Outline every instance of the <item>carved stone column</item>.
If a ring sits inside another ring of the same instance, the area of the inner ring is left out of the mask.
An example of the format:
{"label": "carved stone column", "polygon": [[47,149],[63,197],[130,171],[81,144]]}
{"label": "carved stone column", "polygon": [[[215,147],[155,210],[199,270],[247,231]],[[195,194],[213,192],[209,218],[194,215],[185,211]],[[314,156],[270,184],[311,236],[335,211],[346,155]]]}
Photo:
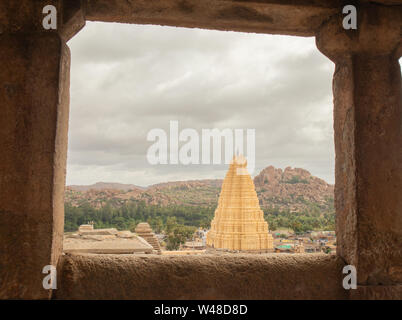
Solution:
{"label": "carved stone column", "polygon": [[[358,290],[351,290],[353,297],[364,298],[375,297],[379,298],[402,297],[402,290],[398,284],[402,284],[402,115],[401,72],[398,60],[401,55],[400,49],[402,36],[402,6],[389,7],[377,5],[369,5],[358,8],[358,30],[345,30],[342,26],[343,15],[332,17],[320,30],[316,36],[317,47],[337,65],[333,79],[335,144],[336,162],[335,171],[336,175],[335,194],[337,244],[337,254],[343,258],[347,264],[354,265],[357,269]],[[380,286],[387,286],[387,290]]]}
{"label": "carved stone column", "polygon": [[[79,19],[77,1],[71,1],[66,5],[60,1],[40,1],[22,0],[20,1],[1,1],[0,8],[0,107],[1,112],[0,121],[0,299],[14,298],[23,299],[45,299],[51,297],[51,291],[43,289],[42,280],[47,275],[41,273],[46,264],[56,266],[62,249],[64,218],[64,193],[66,162],[69,106],[69,84],[70,52],[65,42],[83,26],[85,20]],[[56,30],[45,30],[42,25],[43,15],[43,6],[53,4],[57,9],[58,26]]]}

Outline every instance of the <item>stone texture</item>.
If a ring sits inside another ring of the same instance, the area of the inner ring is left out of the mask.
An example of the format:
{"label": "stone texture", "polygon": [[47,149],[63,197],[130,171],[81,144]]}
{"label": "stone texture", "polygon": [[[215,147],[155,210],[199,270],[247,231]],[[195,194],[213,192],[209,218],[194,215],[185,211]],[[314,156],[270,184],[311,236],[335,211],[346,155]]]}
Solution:
{"label": "stone texture", "polygon": [[253,181],[250,175],[247,171],[247,160],[242,156],[235,156],[232,161],[223,183],[215,215],[211,223],[211,228],[207,234],[206,241],[207,246],[217,249],[248,251],[264,251],[273,250],[273,237],[268,231],[268,225],[264,218],[263,212],[260,208],[259,202]]}
{"label": "stone texture", "polygon": [[337,12],[340,1],[326,1],[304,0],[295,2],[291,0],[267,0],[247,1],[225,0],[152,0],[138,0],[134,1],[120,0],[87,0],[86,20],[99,21],[161,25],[222,30],[263,33],[283,34],[305,36],[312,36],[326,18]]}
{"label": "stone texture", "polygon": [[[84,9],[86,4],[86,0],[21,0],[17,1],[13,0],[4,0],[0,2],[0,33],[34,32],[47,34],[52,33],[58,33],[66,42],[85,26],[85,13]],[[52,5],[56,7],[57,13],[57,30],[45,30],[42,25],[42,21],[45,16],[42,11],[46,5]]]}
{"label": "stone texture", "polygon": [[86,22],[85,17],[85,12],[86,0],[63,0],[62,5],[63,14],[62,17],[62,22],[60,34],[66,42],[76,34],[84,27]]}
{"label": "stone texture", "polygon": [[402,285],[382,285],[378,286],[358,286],[356,290],[350,290],[350,299],[357,300],[401,300],[402,294]]}
{"label": "stone texture", "polygon": [[70,57],[69,49],[57,34],[52,32],[47,34],[37,34],[0,35],[0,61],[4,62],[0,70],[0,108],[2,112],[0,119],[0,286],[0,298],[49,298],[50,292],[42,288],[43,266],[51,264],[56,265],[62,249],[64,210],[63,202],[65,179],[69,101],[69,79]]}
{"label": "stone texture", "polygon": [[333,82],[334,102],[334,118],[336,165],[335,203],[337,215],[337,253],[349,263],[356,266],[358,283],[362,285],[385,285],[402,283],[402,203],[401,199],[402,181],[402,111],[401,78],[398,49],[402,38],[402,7],[390,7],[372,5],[360,7],[359,26],[357,31],[347,32],[341,28],[337,17],[333,18],[322,28],[317,36],[317,44],[319,49],[337,64]]}
{"label": "stone texture", "polygon": [[258,255],[244,254],[218,256],[212,255],[193,256],[135,255],[67,255],[62,257],[58,266],[59,274],[58,289],[55,293],[55,299],[218,299],[347,299],[348,292],[342,288],[342,260],[333,255],[317,254],[262,254]]}
{"label": "stone texture", "polygon": [[23,32],[32,32],[55,33],[57,32],[55,31],[44,30],[42,23],[44,16],[42,12],[44,7],[47,5],[53,5],[56,7],[58,14],[57,18],[60,22],[62,12],[61,7],[62,3],[61,0],[21,0],[17,1],[11,0],[2,0],[0,3],[0,28],[4,32],[10,33]]}

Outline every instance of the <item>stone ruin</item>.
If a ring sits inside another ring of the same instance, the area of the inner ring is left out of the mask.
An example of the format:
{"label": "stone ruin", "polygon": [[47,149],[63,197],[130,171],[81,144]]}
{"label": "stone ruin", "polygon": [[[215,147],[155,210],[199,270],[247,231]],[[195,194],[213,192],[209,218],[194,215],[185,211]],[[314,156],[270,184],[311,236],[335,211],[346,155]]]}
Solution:
{"label": "stone ruin", "polygon": [[64,236],[63,247],[63,253],[86,253],[109,254],[156,253],[161,255],[161,248],[159,242],[148,223],[139,223],[135,230],[136,234],[127,230],[119,231],[115,228],[94,229],[93,224],[88,224],[80,225],[78,232]]}
{"label": "stone ruin", "polygon": [[71,235],[65,235],[63,243],[63,253],[85,253],[108,254],[122,254],[145,253],[149,254],[154,252],[152,245],[142,238],[129,231],[119,231],[115,228],[99,229],[94,229],[92,225],[81,225],[78,230],[78,232]]}
{"label": "stone ruin", "polygon": [[149,224],[145,222],[141,223],[139,223],[135,229],[135,231],[137,235],[146,240],[154,249],[158,254],[161,254],[161,248],[158,240],[154,233],[153,233],[151,228]]}
{"label": "stone ruin", "polygon": [[86,232],[90,232],[94,230],[93,224],[82,224],[84,225],[80,225],[78,230],[80,234],[81,233]]}

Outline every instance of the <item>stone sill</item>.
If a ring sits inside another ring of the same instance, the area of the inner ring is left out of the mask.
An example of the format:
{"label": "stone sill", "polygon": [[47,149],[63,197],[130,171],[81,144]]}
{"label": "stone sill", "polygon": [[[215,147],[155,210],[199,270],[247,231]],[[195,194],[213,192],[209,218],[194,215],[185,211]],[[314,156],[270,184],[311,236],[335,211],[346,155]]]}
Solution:
{"label": "stone sill", "polygon": [[53,299],[140,299],[144,300],[173,299],[325,299],[349,299],[349,294],[342,286],[344,261],[336,255],[316,254],[251,254],[184,256],[152,255],[109,255],[69,254],[61,256],[58,267],[58,289],[53,292]]}

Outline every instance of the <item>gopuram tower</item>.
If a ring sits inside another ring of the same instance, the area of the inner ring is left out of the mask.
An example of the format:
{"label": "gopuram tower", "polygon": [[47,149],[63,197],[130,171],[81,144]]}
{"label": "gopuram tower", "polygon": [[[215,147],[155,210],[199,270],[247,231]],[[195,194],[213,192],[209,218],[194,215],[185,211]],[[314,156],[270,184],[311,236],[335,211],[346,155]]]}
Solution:
{"label": "gopuram tower", "polygon": [[272,236],[268,231],[268,225],[263,216],[263,211],[260,209],[259,202],[253,181],[247,170],[247,163],[245,158],[240,155],[233,158],[229,169],[223,182],[218,204],[214,218],[211,223],[211,227],[207,235],[206,243],[208,247],[227,250],[257,252],[271,252],[273,249],[273,240]]}

